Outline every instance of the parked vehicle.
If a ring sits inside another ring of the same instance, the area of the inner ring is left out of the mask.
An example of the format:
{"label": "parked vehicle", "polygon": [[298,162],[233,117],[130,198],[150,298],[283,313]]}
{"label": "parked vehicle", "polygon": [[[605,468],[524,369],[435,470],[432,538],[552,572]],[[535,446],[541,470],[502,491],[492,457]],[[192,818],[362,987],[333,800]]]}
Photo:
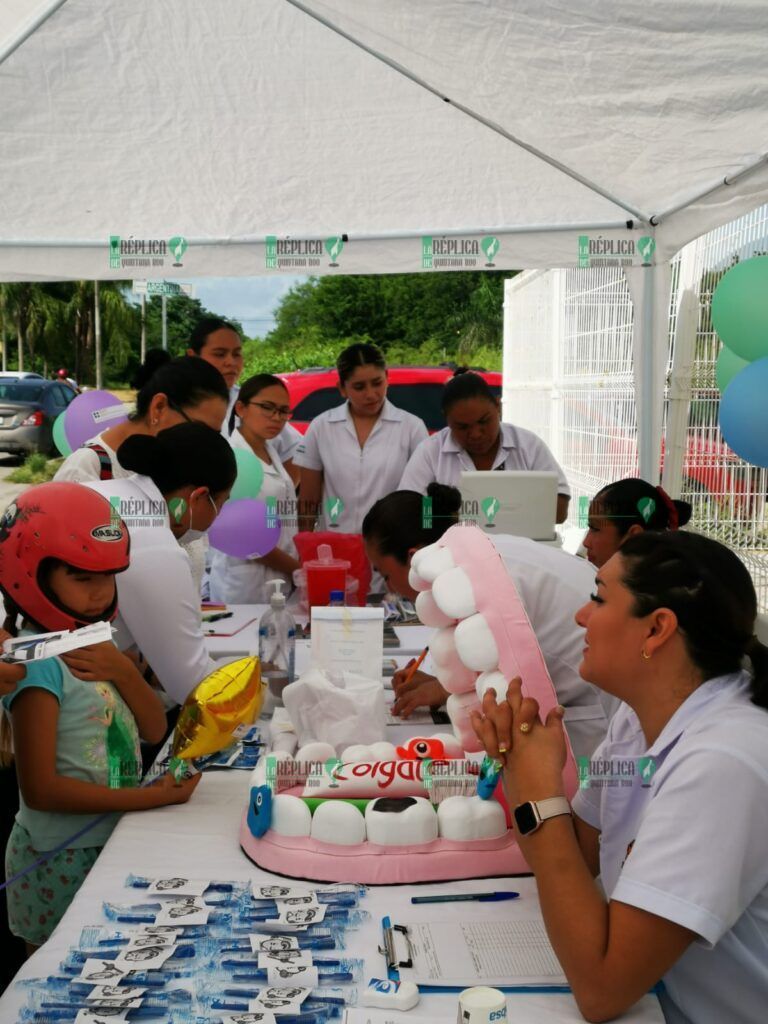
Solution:
{"label": "parked vehicle", "polygon": [[[443,428],[446,424],[440,407],[443,386],[453,375],[453,366],[422,367],[414,366],[390,366],[388,370],[388,398],[394,405],[422,418],[431,434]],[[335,368],[317,367],[277,375],[286,383],[293,415],[292,423],[301,433],[305,433],[311,420],[320,414],[343,403],[343,399],[338,389],[338,376]],[[501,396],[502,373],[471,368],[485,379],[495,393]]]}
{"label": "parked vehicle", "polygon": [[16,380],[32,378],[41,380],[45,379],[42,375],[34,372],[20,371],[0,371],[0,381],[5,380]]}
{"label": "parked vehicle", "polygon": [[67,384],[38,378],[27,378],[16,380],[0,379],[0,452],[6,452],[23,456],[36,451],[55,454],[56,450],[52,438],[53,422],[76,396],[76,392]]}

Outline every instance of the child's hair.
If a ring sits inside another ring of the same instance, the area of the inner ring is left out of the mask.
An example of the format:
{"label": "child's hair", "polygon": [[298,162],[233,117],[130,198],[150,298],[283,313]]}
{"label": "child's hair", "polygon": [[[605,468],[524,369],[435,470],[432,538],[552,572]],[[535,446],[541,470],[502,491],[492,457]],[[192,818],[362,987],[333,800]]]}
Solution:
{"label": "child's hair", "polygon": [[444,385],[441,401],[441,407],[444,415],[447,415],[451,408],[460,401],[477,398],[483,399],[498,407],[498,398],[484,379],[477,374],[464,368],[459,368],[454,372],[454,376]]}
{"label": "child's hair", "polygon": [[358,367],[370,365],[386,372],[386,361],[379,348],[369,343],[355,343],[344,349],[337,358],[336,367],[340,383],[344,385]]}
{"label": "child's hair", "polygon": [[203,423],[185,422],[161,431],[155,436],[139,434],[128,437],[120,446],[117,453],[120,464],[126,469],[150,477],[163,495],[185,486],[207,487],[212,495],[231,489],[237,473],[237,465],[232,448],[222,435]]}
{"label": "child's hair", "polygon": [[366,514],[361,528],[365,540],[374,543],[382,555],[395,557],[402,565],[408,564],[408,551],[436,542],[457,521],[461,504],[461,495],[457,488],[432,482],[427,489],[428,505],[423,495],[414,491],[404,490],[392,492],[377,501]]}
{"label": "child's hair", "polygon": [[200,321],[193,330],[191,334],[188,347],[199,355],[208,338],[212,333],[225,328],[231,330],[239,336],[239,333],[235,327],[225,319],[212,317],[208,317]]}
{"label": "child's hair", "polygon": [[183,356],[163,363],[146,379],[137,395],[135,412],[130,417],[135,421],[146,419],[151,401],[157,394],[164,394],[170,407],[178,413],[187,408],[194,408],[209,398],[216,397],[228,404],[229,392],[223,377],[213,365],[196,356]]}
{"label": "child's hair", "polygon": [[616,528],[620,537],[624,536],[632,526],[636,525],[650,531],[675,530],[687,524],[691,518],[692,506],[687,502],[671,499],[661,487],[656,487],[641,478],[625,478],[605,486],[595,495],[590,504],[590,515],[609,520]]}

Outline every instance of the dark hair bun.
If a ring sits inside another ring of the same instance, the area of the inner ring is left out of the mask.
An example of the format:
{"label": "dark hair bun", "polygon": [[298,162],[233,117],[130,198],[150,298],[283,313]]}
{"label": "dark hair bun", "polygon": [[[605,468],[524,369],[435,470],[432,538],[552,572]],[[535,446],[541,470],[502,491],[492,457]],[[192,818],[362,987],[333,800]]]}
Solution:
{"label": "dark hair bun", "polygon": [[685,501],[674,499],[673,502],[678,514],[678,526],[681,527],[686,525],[690,522],[692,514],[692,505]]}
{"label": "dark hair bun", "polygon": [[462,500],[460,491],[452,486],[433,482],[427,486],[427,496],[432,499],[434,512],[437,516],[456,517],[460,511]]}
{"label": "dark hair bun", "polygon": [[171,356],[166,350],[157,348],[147,350],[146,354],[145,361],[139,366],[130,382],[131,387],[138,391],[149,381],[157,370],[162,366],[171,361]]}
{"label": "dark hair bun", "polygon": [[135,434],[128,437],[120,446],[118,452],[120,465],[126,470],[148,476],[152,478],[156,475],[162,459],[162,453],[156,436],[145,434]]}

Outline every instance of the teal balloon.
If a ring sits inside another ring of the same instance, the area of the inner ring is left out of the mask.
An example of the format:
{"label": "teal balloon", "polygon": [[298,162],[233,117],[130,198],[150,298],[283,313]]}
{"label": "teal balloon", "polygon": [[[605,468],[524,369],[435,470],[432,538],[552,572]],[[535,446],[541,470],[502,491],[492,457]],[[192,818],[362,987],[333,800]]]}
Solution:
{"label": "teal balloon", "polygon": [[66,410],[58,415],[54,422],[52,429],[52,435],[53,441],[60,454],[66,457],[72,453],[72,449],[67,440],[64,427],[64,418],[66,414]]}
{"label": "teal balloon", "polygon": [[743,359],[737,355],[724,345],[723,345],[717,359],[715,369],[717,385],[720,391],[724,392],[726,388],[735,375],[747,366],[750,365],[749,361]]}
{"label": "teal balloon", "polygon": [[238,500],[248,498],[256,498],[261,490],[264,474],[263,466],[261,460],[253,453],[244,449],[234,449],[234,453],[237,464],[237,476],[229,500]]}
{"label": "teal balloon", "polygon": [[719,410],[720,426],[724,440],[735,453],[751,465],[768,467],[768,403],[765,396],[768,392],[768,357],[750,363],[734,377],[725,390],[721,398]]}
{"label": "teal balloon", "polygon": [[736,265],[727,272],[717,286],[712,298],[711,310],[713,326],[723,343],[736,355],[749,362],[768,356],[768,256],[758,256]]}

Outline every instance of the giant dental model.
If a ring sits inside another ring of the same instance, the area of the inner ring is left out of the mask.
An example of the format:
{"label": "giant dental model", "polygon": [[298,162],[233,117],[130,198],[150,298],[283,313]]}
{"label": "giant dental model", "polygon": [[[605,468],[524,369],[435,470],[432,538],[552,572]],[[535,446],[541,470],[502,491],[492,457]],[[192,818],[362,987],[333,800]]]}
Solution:
{"label": "giant dental model", "polygon": [[[418,592],[416,607],[421,622],[438,630],[429,643],[438,679],[450,695],[447,706],[455,734],[414,738],[398,749],[386,742],[348,747],[338,756],[329,744],[306,744],[293,759],[281,758],[278,783],[267,777],[267,758],[262,758],[252,776],[251,797],[241,830],[241,845],[248,856],[267,870],[313,879],[386,884],[510,874],[528,870],[512,833],[507,808],[477,784],[477,763],[466,761],[464,752],[481,750],[470,721],[470,711],[480,708],[483,695],[489,687],[503,700],[509,679],[520,675],[524,694],[537,698],[542,719],[558,701],[523,605],[498,553],[482,530],[456,525],[438,541],[414,554],[409,582]],[[576,787],[576,766],[569,748],[564,777],[566,795],[572,795]]]}

